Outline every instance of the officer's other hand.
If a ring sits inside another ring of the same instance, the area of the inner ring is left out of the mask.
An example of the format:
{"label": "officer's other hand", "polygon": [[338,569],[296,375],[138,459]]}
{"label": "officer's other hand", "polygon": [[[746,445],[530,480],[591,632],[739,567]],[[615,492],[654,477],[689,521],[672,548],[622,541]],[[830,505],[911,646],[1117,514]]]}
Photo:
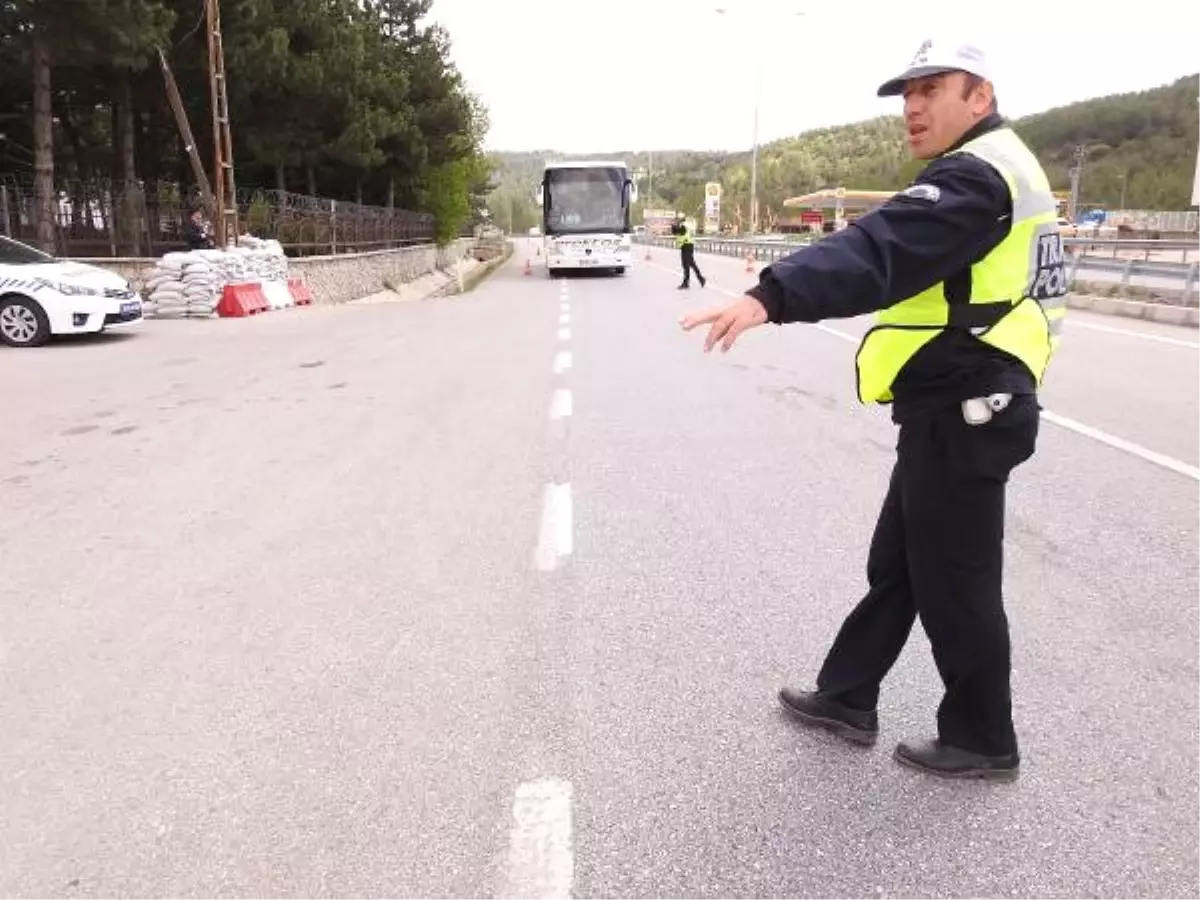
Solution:
{"label": "officer's other hand", "polygon": [[740,335],[746,330],[764,324],[767,320],[766,310],[758,300],[749,296],[745,296],[735,302],[723,307],[714,307],[686,315],[679,322],[684,331],[689,331],[700,325],[711,324],[704,346],[704,352],[710,352],[713,346],[720,340],[722,352],[728,351]]}

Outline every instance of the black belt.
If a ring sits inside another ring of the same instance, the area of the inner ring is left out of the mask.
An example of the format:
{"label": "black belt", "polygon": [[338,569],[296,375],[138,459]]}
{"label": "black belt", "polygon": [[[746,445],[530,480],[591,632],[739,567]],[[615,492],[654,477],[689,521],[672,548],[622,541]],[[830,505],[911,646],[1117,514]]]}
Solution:
{"label": "black belt", "polygon": [[958,328],[987,328],[995,325],[1009,312],[1013,309],[1013,304],[1005,301],[978,304],[972,303],[949,304],[948,326]]}

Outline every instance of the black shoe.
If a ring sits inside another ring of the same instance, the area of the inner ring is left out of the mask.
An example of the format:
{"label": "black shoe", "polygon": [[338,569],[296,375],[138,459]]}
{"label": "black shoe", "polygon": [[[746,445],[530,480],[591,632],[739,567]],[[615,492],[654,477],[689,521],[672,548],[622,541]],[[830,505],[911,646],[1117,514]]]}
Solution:
{"label": "black shoe", "polygon": [[687,283],[683,283],[679,285],[677,289],[682,290],[689,289],[690,285]]}
{"label": "black shoe", "polygon": [[779,700],[787,711],[806,724],[825,728],[853,742],[864,745],[874,745],[878,735],[877,711],[873,710],[867,711],[854,709],[814,692],[796,691],[784,687],[779,693]]}
{"label": "black shoe", "polygon": [[1019,755],[1015,753],[998,756],[986,755],[953,747],[936,740],[929,740],[915,745],[902,742],[897,745],[893,758],[901,764],[931,774],[947,778],[1016,781],[1019,771]]}
{"label": "black shoe", "polygon": [[704,288],[706,285],[706,278],[703,276],[698,276],[699,282],[701,287]]}

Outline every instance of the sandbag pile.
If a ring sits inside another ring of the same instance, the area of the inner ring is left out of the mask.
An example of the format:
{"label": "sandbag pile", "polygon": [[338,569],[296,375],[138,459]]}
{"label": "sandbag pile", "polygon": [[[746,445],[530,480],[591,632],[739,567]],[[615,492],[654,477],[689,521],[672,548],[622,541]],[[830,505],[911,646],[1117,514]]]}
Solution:
{"label": "sandbag pile", "polygon": [[279,242],[242,235],[238,240],[238,245],[225,250],[209,249],[167,253],[159,260],[147,281],[145,298],[148,303],[148,315],[164,318],[186,318],[209,317],[215,315],[224,287],[230,284],[264,283],[271,281],[286,283],[288,275],[288,260]]}
{"label": "sandbag pile", "polygon": [[195,250],[197,251],[167,253],[157,263],[146,285],[146,295],[152,315],[165,318],[184,318],[207,317],[214,315],[224,284],[218,265],[223,252],[214,250]]}
{"label": "sandbag pile", "polygon": [[286,255],[278,241],[261,239],[248,235],[243,235],[238,238],[237,245],[224,250],[220,266],[227,283],[260,283],[268,281],[286,282],[288,268]]}

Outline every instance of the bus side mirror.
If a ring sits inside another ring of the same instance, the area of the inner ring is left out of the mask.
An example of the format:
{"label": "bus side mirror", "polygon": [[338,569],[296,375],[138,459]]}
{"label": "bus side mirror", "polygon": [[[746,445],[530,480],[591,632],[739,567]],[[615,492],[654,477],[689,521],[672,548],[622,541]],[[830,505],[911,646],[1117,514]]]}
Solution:
{"label": "bus side mirror", "polygon": [[630,187],[630,204],[638,202],[638,188],[635,180],[630,180],[628,183]]}
{"label": "bus side mirror", "polygon": [[538,185],[535,191],[535,202],[538,207],[544,206],[544,190],[542,185]]}

